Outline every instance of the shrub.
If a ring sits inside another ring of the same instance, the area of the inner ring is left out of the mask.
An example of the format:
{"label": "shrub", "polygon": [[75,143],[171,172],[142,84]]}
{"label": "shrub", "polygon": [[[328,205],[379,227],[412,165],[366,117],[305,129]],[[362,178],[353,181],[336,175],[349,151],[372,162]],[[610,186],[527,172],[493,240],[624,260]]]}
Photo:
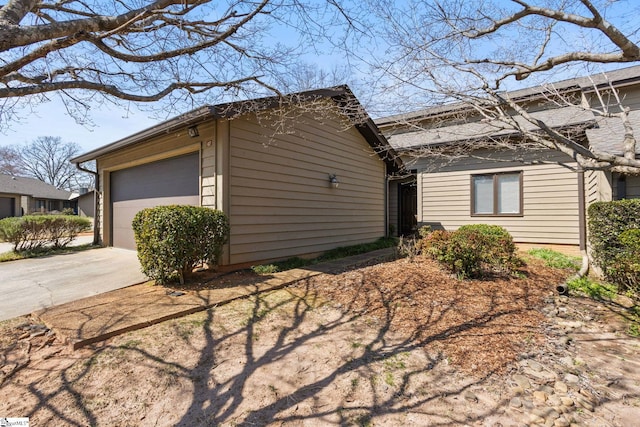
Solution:
{"label": "shrub", "polygon": [[62,248],[68,245],[81,232],[90,228],[91,222],[86,218],[82,218],[74,216],[60,215],[29,215],[20,217],[11,217],[0,220],[0,240],[12,243],[14,246],[13,250],[16,252],[25,251],[34,251],[51,245],[56,248]]}
{"label": "shrub", "polygon": [[417,245],[422,253],[438,260],[446,253],[451,237],[451,233],[444,230],[436,230],[429,233],[425,233]]}
{"label": "shrub", "polygon": [[505,229],[499,226],[483,224],[464,225],[454,232],[436,231],[429,234],[423,241],[423,252],[439,261],[461,278],[477,278],[489,273],[500,273],[509,272],[522,263],[516,255],[516,248],[511,236]]}
{"label": "shrub", "polygon": [[229,226],[227,217],[223,212],[207,208],[181,205],[172,205],[144,209],[136,214],[132,224],[140,262],[144,273],[149,277],[163,284],[176,275],[184,285],[185,277],[191,273],[194,267],[204,262],[214,265],[218,262],[229,234]]}
{"label": "shrub", "polygon": [[639,263],[640,243],[640,200],[636,199],[607,202],[599,202],[592,204],[589,208],[589,237],[593,262],[601,269],[604,279],[620,287],[622,291],[630,290],[637,293],[640,286],[640,267]]}

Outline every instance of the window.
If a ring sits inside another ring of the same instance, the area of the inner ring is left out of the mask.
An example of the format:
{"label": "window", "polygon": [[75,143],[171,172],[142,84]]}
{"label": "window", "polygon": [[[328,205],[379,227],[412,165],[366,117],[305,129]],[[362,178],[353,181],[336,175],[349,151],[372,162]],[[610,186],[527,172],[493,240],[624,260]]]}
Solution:
{"label": "window", "polygon": [[471,176],[471,214],[474,216],[518,216],[522,215],[522,172],[511,172],[505,173],[474,175]]}

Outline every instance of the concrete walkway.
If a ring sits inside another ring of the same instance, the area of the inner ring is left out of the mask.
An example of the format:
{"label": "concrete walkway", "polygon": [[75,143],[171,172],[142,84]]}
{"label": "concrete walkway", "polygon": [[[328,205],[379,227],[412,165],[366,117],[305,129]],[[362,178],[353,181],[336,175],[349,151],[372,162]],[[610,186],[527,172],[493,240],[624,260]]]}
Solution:
{"label": "concrete walkway", "polygon": [[133,330],[139,329],[174,318],[180,317],[218,305],[226,304],[239,298],[284,287],[294,282],[325,273],[336,273],[377,261],[383,261],[393,257],[393,248],[388,248],[335,261],[273,274],[254,284],[190,291],[178,296],[167,295],[167,288],[160,286],[153,286],[151,282],[132,286],[35,312],[33,315],[56,332],[61,339],[65,340],[75,349]]}

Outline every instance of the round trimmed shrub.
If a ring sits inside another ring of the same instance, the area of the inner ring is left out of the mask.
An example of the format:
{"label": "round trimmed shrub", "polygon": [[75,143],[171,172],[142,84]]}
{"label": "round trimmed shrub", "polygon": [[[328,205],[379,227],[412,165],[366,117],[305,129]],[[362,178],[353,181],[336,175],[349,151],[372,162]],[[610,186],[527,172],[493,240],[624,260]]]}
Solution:
{"label": "round trimmed shrub", "polygon": [[460,278],[477,278],[489,273],[509,273],[523,262],[516,256],[516,247],[510,234],[503,228],[497,225],[479,224],[463,225],[454,232],[438,231],[430,233],[423,241],[422,247],[425,253],[443,264]]}
{"label": "round trimmed shrub", "polygon": [[195,267],[203,263],[214,265],[218,263],[229,234],[229,225],[227,217],[223,212],[207,208],[183,205],[171,205],[144,209],[137,213],[132,223],[139,258],[143,273],[161,284],[165,284],[171,279],[177,277],[182,285]]}

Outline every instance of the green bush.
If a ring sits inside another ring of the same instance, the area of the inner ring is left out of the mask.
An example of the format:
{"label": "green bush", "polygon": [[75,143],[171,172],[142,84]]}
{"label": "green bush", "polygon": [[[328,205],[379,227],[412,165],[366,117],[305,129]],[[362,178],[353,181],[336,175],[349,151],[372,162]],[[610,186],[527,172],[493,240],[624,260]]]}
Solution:
{"label": "green bush", "polygon": [[175,205],[144,209],[136,214],[132,224],[140,262],[144,273],[149,277],[163,284],[172,278],[177,276],[182,284],[195,267],[204,262],[212,265],[218,262],[229,234],[229,226],[227,217],[223,212],[202,207]]}
{"label": "green bush", "polygon": [[57,248],[62,248],[67,246],[81,232],[87,230],[91,227],[91,222],[86,218],[81,218],[76,216],[58,215],[30,215],[19,217],[11,217],[0,220],[0,240],[14,244],[14,252],[29,251],[35,251],[50,246]]}
{"label": "green bush", "polygon": [[462,226],[454,232],[438,231],[431,232],[422,242],[423,252],[442,263],[460,278],[478,278],[490,273],[501,273],[510,272],[522,263],[516,255],[516,248],[511,236],[505,229],[499,226],[483,224],[474,224]]}
{"label": "green bush", "polygon": [[592,204],[589,208],[589,238],[592,249],[591,253],[594,264],[600,267],[605,280],[619,286],[621,291],[631,291],[637,293],[640,287],[640,231],[640,199],[631,199],[608,202],[599,202]]}

